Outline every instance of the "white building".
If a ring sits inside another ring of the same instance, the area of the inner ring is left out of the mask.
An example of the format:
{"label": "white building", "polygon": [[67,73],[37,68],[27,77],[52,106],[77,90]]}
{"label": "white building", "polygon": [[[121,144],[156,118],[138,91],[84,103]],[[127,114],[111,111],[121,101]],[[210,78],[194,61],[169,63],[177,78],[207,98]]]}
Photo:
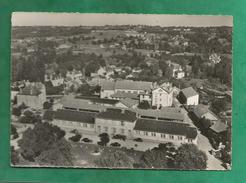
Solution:
{"label": "white building", "polygon": [[191,87],[187,87],[189,88],[182,89],[179,94],[179,99],[182,104],[189,105],[198,105],[199,103],[199,94]]}
{"label": "white building", "polygon": [[173,89],[171,85],[172,84],[167,83],[153,90],[152,91],[152,106],[156,106],[158,110],[161,107],[167,107],[172,106],[173,96]]}
{"label": "white building", "polygon": [[46,100],[46,91],[45,86],[41,83],[26,83],[26,86],[18,93],[17,98],[17,105],[21,105],[23,103],[27,106],[32,107],[30,108],[41,109],[43,108],[43,104]]}

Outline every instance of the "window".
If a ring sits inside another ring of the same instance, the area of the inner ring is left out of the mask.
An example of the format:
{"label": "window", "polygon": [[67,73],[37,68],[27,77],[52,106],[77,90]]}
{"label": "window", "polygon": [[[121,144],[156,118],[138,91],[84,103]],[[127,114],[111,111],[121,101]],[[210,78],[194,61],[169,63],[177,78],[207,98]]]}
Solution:
{"label": "window", "polygon": [[169,135],[170,140],[171,139],[174,139],[174,136],[173,135]]}
{"label": "window", "polygon": [[192,143],[193,140],[192,139],[188,139],[188,142],[191,143]]}
{"label": "window", "polygon": [[115,134],[116,132],[116,128],[112,128],[112,133]]}
{"label": "window", "polygon": [[104,131],[107,132],[108,132],[108,127],[104,127]]}
{"label": "window", "polygon": [[147,136],[148,136],[148,132],[144,132],[144,135]]}
{"label": "window", "polygon": [[124,121],[121,121],[121,126],[125,126],[125,125]]}
{"label": "window", "polygon": [[87,125],[86,123],[85,123],[83,123],[83,127],[85,127],[86,129]]}
{"label": "window", "polygon": [[155,137],[157,135],[155,134],[157,133],[153,132],[150,134]]}
{"label": "window", "polygon": [[136,134],[140,135],[140,131],[136,130]]}
{"label": "window", "polygon": [[94,124],[90,124],[90,128],[94,128]]}
{"label": "window", "polygon": [[182,136],[178,136],[178,140],[182,140],[184,138]]}
{"label": "window", "polygon": [[124,134],[124,129],[121,129],[121,133]]}
{"label": "window", "polygon": [[165,134],[161,134],[161,138],[165,138],[166,137]]}

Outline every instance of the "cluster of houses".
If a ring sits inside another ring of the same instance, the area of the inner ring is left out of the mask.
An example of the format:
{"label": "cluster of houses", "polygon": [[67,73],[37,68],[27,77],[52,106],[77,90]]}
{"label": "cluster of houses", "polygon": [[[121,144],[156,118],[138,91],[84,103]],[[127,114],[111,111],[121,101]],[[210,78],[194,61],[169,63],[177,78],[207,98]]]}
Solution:
{"label": "cluster of houses", "polygon": [[[147,141],[161,142],[186,143],[197,143],[197,128],[186,121],[185,114],[181,112],[182,108],[173,106],[174,96],[174,88],[171,83],[164,83],[160,85],[151,82],[124,80],[109,81],[104,79],[101,83],[100,97],[94,96],[81,96],[67,95],[63,96],[53,109],[45,111],[43,118],[64,129],[76,129],[84,133],[96,134],[105,133],[112,135],[120,134],[125,136],[130,139],[140,138]],[[198,119],[206,118],[212,122],[211,131],[216,135],[225,132],[227,128],[226,124],[219,122],[217,117],[210,110],[199,103],[199,95],[191,86],[180,91],[177,97],[181,103],[187,106],[192,106],[193,112]],[[21,88],[17,95],[17,105],[24,104],[32,108],[42,109],[43,105],[46,100],[46,95],[45,86],[41,83],[31,83],[27,82],[25,87]],[[141,109],[137,106],[143,101],[147,101],[151,108],[147,109]],[[71,73],[71,77],[76,75]]]}

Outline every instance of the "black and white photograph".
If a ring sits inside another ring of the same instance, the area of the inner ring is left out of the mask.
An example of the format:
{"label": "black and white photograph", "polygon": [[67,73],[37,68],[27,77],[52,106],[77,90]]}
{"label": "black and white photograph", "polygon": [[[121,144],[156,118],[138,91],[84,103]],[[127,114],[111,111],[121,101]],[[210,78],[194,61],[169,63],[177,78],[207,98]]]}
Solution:
{"label": "black and white photograph", "polygon": [[193,170],[231,170],[232,144],[231,138],[232,124],[232,47],[233,17],[218,15],[189,15],[81,13],[14,12],[12,16],[11,39],[11,71],[10,96],[11,110],[10,152],[11,166],[18,167],[49,167],[80,168],[132,169]]}

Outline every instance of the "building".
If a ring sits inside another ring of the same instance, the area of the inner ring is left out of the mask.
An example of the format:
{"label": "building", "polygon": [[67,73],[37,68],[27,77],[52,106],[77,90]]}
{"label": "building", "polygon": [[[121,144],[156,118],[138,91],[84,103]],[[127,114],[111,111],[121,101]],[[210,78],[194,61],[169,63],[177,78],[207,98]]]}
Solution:
{"label": "building", "polygon": [[82,73],[81,71],[78,71],[74,69],[71,71],[67,71],[66,76],[67,79],[70,80],[78,80],[82,79],[83,74]]}
{"label": "building", "polygon": [[171,72],[172,77],[177,79],[181,79],[185,77],[185,73],[182,68],[181,65],[180,65],[176,63],[172,63],[170,60],[168,63],[169,68]]}
{"label": "building", "polygon": [[[142,92],[151,90],[152,88],[152,82],[137,81],[127,80],[119,80],[117,81],[109,81],[102,83],[101,88],[100,97],[103,98],[112,98],[112,94],[113,95],[117,93],[133,93],[138,95],[138,94]],[[118,98],[115,96],[113,96],[113,98]]]}
{"label": "building", "polygon": [[162,107],[167,107],[172,106],[173,96],[173,89],[170,83],[164,83],[163,85],[152,90],[152,106],[154,106],[158,109]]}
{"label": "building", "polygon": [[23,102],[26,106],[37,109],[41,109],[43,108],[43,104],[46,100],[46,92],[45,85],[44,85],[41,83],[32,83],[26,82],[26,86],[22,89],[20,91],[17,95],[17,105],[21,105]]}
{"label": "building", "polygon": [[137,120],[136,113],[132,111],[124,109],[106,109],[108,110],[102,112],[97,115],[95,120],[96,128],[96,133],[100,134],[101,133],[107,133],[111,135],[119,134],[127,136],[128,138],[132,138],[133,136],[133,130],[136,120]]}
{"label": "building", "polygon": [[200,105],[195,106],[193,110],[193,114],[194,114],[197,120],[201,119],[203,118],[212,121],[210,122],[214,122],[218,121],[218,119],[216,115],[211,111],[210,111],[208,106],[202,104],[198,104]]}
{"label": "building", "polygon": [[115,106],[117,107],[124,108],[133,108],[133,109],[137,107],[139,103],[139,100],[138,99],[126,98],[125,99],[121,99]]}
{"label": "building", "polygon": [[198,105],[199,101],[199,94],[191,87],[187,87],[189,88],[182,89],[179,94],[179,99],[182,104],[189,105]]}
{"label": "building", "polygon": [[86,112],[69,110],[59,109],[54,114],[52,123],[62,128],[63,129],[71,131],[71,130],[75,129],[79,131],[91,133],[94,133],[95,131],[95,113],[90,112]]}
{"label": "building", "polygon": [[189,124],[185,123],[179,123],[167,121],[150,119],[137,119],[136,124],[134,128],[134,137],[136,138],[140,138],[149,141],[160,142],[172,142],[175,144],[188,143],[192,143],[196,144],[197,142],[197,131],[195,127],[190,127]]}

